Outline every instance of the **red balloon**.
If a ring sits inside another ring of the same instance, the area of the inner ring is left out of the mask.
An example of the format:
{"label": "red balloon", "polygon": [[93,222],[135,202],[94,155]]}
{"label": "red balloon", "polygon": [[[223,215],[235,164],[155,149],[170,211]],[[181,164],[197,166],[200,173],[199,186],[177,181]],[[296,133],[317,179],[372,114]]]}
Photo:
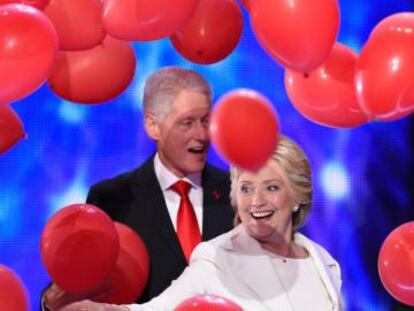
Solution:
{"label": "red balloon", "polygon": [[277,140],[279,127],[276,113],[268,99],[262,95],[255,91],[246,89],[239,89],[226,94],[219,100],[212,113],[210,121],[210,133],[212,142],[215,146],[221,155],[234,165],[243,169],[254,171],[259,170],[267,161],[271,155],[275,147]]}
{"label": "red balloon", "polygon": [[336,42],[331,53],[321,66],[308,74],[300,73],[287,69],[285,73],[285,85],[289,98],[296,109],[308,119],[322,125],[336,127],[353,127],[358,126],[368,121],[368,117],[363,113],[358,103],[354,87],[354,77],[357,58],[357,54],[346,46]]}
{"label": "red balloon", "polygon": [[56,94],[65,99],[73,102],[89,104],[102,103],[113,99],[125,90],[131,81],[135,72],[136,62],[134,51],[130,44],[127,42],[107,37],[102,44],[90,50],[67,52],[59,52],[54,70],[49,79],[49,85]]}
{"label": "red balloon", "polygon": [[211,64],[224,59],[234,50],[240,40],[243,27],[243,18],[241,10],[235,0],[200,0],[194,13],[187,23],[177,32],[170,37],[172,44],[183,57],[192,62],[202,64]]}
{"label": "red balloon", "polygon": [[243,311],[243,309],[235,303],[230,300],[226,298],[215,295],[200,295],[187,299],[180,303],[173,311],[209,311],[213,310],[220,311]]}
{"label": "red balloon", "polygon": [[59,50],[71,51],[91,49],[102,42],[105,36],[102,24],[102,4],[100,0],[51,0],[44,11],[53,23],[56,29],[59,39]]}
{"label": "red balloon", "polygon": [[329,54],[335,42],[339,29],[339,7],[336,0],[301,1],[283,0],[273,1],[267,0],[256,0],[250,2],[250,12],[252,27],[259,42],[270,55],[278,62],[288,68],[301,72],[308,72],[317,68],[325,59]]}
{"label": "red balloon", "polygon": [[18,100],[28,95],[36,90],[47,78],[54,63],[57,49],[57,36],[53,25],[43,12],[36,9],[31,6],[20,4],[8,4],[0,6],[0,102],[7,103]]}
{"label": "red balloon", "polygon": [[20,140],[26,136],[24,130],[22,122],[17,114],[13,110],[9,105],[3,104],[2,106],[0,103],[0,154],[2,154],[14,146]]}
{"label": "red balloon", "polygon": [[103,25],[108,34],[119,39],[131,41],[145,41],[154,40],[169,36],[183,26],[193,13],[199,0],[159,0],[155,1],[151,0],[125,0],[121,1],[115,0],[104,0],[103,17]]}
{"label": "red balloon", "polygon": [[30,5],[37,8],[41,10],[42,9],[48,4],[49,0],[0,0],[0,5],[12,3],[18,3],[23,4]]}
{"label": "red balloon", "polygon": [[0,310],[26,311],[29,311],[29,301],[27,291],[23,283],[17,274],[10,269],[0,264]]}
{"label": "red balloon", "polygon": [[109,286],[111,295],[104,298],[101,302],[120,304],[134,303],[139,298],[146,286],[148,280],[150,263],[149,257],[146,246],[138,234],[126,225],[116,222],[115,223],[116,229],[118,233],[120,245],[120,249],[118,255],[115,268],[112,272],[109,278],[111,281]]}
{"label": "red balloon", "polygon": [[414,110],[414,13],[400,13],[389,16],[383,20],[375,27],[361,53],[357,63],[355,80],[358,99],[363,110],[372,117],[384,121],[392,121],[411,114]]}
{"label": "red balloon", "polygon": [[414,250],[414,221],[402,225],[393,230],[387,237],[383,243],[379,253],[378,264],[379,275],[383,285],[390,295],[399,301],[407,305],[414,306],[414,258],[413,254]]}
{"label": "red balloon", "polygon": [[250,5],[250,0],[240,0],[240,1],[244,7],[248,12],[250,12],[250,8],[251,4]]}
{"label": "red balloon", "polygon": [[41,239],[41,253],[44,265],[55,283],[60,287],[66,291],[75,294],[85,294],[96,287],[107,277],[114,267],[119,248],[119,241],[115,227],[111,219],[101,210],[93,205],[85,204],[73,204],[62,209],[53,215],[44,228]]}

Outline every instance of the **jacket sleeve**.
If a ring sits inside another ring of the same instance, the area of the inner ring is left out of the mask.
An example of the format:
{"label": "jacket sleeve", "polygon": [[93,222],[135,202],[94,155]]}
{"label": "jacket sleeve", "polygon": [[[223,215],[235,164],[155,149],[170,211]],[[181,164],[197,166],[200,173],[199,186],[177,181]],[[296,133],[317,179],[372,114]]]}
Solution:
{"label": "jacket sleeve", "polygon": [[198,244],[191,257],[190,264],[177,279],[173,281],[169,287],[161,294],[145,304],[140,305],[136,304],[130,305],[125,305],[132,311],[165,311],[172,310],[185,299],[208,292],[208,288],[209,280],[217,274],[217,268],[214,259],[214,247],[207,242]]}

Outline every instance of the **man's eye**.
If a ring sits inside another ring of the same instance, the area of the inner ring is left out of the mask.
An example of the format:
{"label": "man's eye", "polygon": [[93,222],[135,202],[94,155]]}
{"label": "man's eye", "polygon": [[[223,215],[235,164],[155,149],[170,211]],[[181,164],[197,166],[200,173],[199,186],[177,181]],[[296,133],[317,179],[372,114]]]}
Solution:
{"label": "man's eye", "polygon": [[208,127],[209,125],[209,118],[206,118],[202,120],[202,122],[203,126]]}
{"label": "man's eye", "polygon": [[185,121],[181,121],[180,124],[179,122],[180,126],[184,127],[188,127],[192,125],[192,121],[190,120],[183,120]]}

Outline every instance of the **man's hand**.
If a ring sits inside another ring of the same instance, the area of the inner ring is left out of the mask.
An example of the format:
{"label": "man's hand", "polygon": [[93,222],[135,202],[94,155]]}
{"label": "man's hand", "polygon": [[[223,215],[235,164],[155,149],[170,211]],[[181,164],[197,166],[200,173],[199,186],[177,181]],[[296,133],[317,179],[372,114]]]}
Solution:
{"label": "man's hand", "polygon": [[129,311],[129,308],[125,307],[126,306],[121,306],[109,304],[97,303],[91,301],[85,300],[84,301],[72,303],[58,310],[61,311]]}
{"label": "man's hand", "polygon": [[96,301],[101,301],[105,298],[112,294],[113,290],[110,285],[110,278],[107,278],[100,286],[93,291],[89,293],[79,294],[68,293],[62,289],[54,283],[44,292],[43,301],[44,305],[51,311],[59,310],[61,308],[69,304],[83,300],[90,299]]}

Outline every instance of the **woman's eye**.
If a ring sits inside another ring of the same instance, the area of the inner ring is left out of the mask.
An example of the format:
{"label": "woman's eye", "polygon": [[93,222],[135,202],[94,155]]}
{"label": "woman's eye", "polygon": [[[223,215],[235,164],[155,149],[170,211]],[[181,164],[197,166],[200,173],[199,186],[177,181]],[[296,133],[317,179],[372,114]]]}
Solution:
{"label": "woman's eye", "polygon": [[246,194],[251,193],[252,189],[251,187],[243,186],[241,188],[241,192]]}
{"label": "woman's eye", "polygon": [[276,185],[270,185],[266,188],[270,191],[276,191],[280,188]]}

